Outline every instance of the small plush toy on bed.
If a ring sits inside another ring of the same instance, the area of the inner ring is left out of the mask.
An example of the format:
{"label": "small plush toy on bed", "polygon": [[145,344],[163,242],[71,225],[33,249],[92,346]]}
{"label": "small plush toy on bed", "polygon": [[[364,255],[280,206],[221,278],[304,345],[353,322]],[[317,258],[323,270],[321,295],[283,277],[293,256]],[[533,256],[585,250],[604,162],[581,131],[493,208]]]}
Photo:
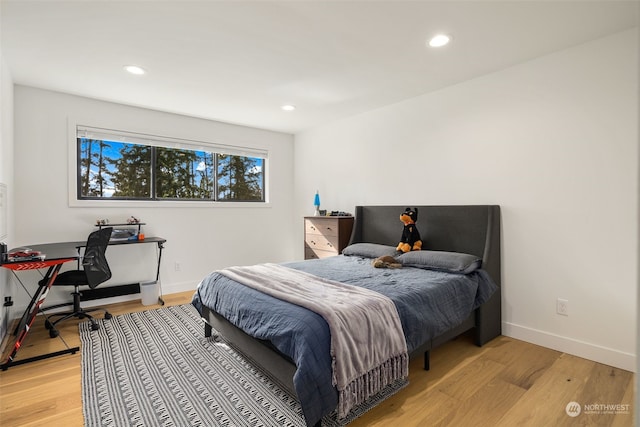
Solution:
{"label": "small plush toy on bed", "polygon": [[404,213],[399,216],[404,225],[401,240],[396,249],[405,253],[414,250],[421,250],[422,244],[420,235],[415,224],[418,216],[418,210],[416,207],[413,211],[411,208],[407,207]]}
{"label": "small plush toy on bed", "polygon": [[394,257],[387,255],[376,258],[372,261],[372,265],[376,268],[401,268],[402,264],[397,260]]}

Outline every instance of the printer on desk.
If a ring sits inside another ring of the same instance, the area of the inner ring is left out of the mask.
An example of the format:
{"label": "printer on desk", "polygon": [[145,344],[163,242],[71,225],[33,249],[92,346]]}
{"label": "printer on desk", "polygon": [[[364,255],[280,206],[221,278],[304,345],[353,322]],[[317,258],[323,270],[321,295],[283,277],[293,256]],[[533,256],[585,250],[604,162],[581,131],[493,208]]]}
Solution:
{"label": "printer on desk", "polygon": [[111,241],[128,240],[133,240],[133,238],[137,237],[137,235],[135,231],[131,229],[116,229],[114,228],[110,239]]}
{"label": "printer on desk", "polygon": [[133,240],[144,240],[144,235],[141,230],[141,227],[146,224],[137,220],[133,222],[129,220],[127,223],[123,223],[109,224],[108,220],[98,220],[95,225],[100,229],[106,226],[111,226],[113,229],[110,241],[115,242]]}

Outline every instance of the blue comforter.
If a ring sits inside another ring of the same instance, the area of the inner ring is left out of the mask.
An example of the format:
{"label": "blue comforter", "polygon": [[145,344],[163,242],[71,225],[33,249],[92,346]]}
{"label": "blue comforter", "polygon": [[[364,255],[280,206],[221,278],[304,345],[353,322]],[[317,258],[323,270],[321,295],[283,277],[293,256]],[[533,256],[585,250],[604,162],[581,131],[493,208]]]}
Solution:
{"label": "blue comforter", "polygon": [[[292,359],[297,368],[293,381],[307,424],[313,425],[336,408],[338,397],[331,380],[330,337],[328,325],[321,316],[305,308],[282,301],[235,282],[220,274],[213,272],[202,280],[194,296],[193,303],[200,311],[203,305],[220,314],[233,324],[254,337],[271,342],[279,351]],[[497,288],[485,271],[479,270],[465,275],[408,267],[397,269],[377,269],[372,267],[370,259],[358,257],[336,256],[323,259],[286,263],[282,265],[329,279],[374,290],[389,297],[395,304],[400,317],[409,353],[426,342],[463,322],[473,310],[486,301]]]}

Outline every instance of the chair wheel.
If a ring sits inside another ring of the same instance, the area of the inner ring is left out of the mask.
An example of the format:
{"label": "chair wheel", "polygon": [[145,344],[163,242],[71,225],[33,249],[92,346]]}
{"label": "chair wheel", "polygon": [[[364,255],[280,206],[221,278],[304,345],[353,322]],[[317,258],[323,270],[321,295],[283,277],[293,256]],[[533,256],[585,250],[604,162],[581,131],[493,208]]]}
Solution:
{"label": "chair wheel", "polygon": [[104,317],[104,319],[108,320],[112,318],[113,317],[109,312],[105,312]]}
{"label": "chair wheel", "polygon": [[99,326],[97,322],[93,321],[91,323],[91,330],[95,331],[99,330]]}
{"label": "chair wheel", "polygon": [[52,326],[49,330],[49,334],[50,338],[55,338],[59,336],[59,332],[54,328]]}
{"label": "chair wheel", "polygon": [[45,321],[44,325],[47,330],[49,330],[53,328],[53,324],[48,320],[45,320]]}

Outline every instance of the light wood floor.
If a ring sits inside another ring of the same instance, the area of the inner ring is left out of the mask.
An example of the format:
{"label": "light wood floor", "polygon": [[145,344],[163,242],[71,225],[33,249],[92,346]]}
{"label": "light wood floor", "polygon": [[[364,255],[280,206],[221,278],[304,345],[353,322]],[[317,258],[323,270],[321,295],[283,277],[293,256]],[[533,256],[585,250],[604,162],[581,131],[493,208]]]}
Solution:
{"label": "light wood floor", "polygon": [[[433,351],[430,371],[421,370],[422,360],[413,360],[410,369],[410,385],[353,423],[351,427],[374,426],[507,426],[633,426],[634,377],[632,373],[506,337],[500,337],[480,348],[473,345],[470,338],[462,337]],[[0,374],[0,425],[4,427],[15,426],[82,426],[80,352],[9,368]],[[58,339],[50,339],[38,318],[17,359],[65,348]],[[143,306],[137,301],[111,305],[108,309],[113,315],[156,308],[160,306]],[[79,345],[77,322],[69,321],[59,328],[69,347]],[[192,292],[164,296],[167,305],[190,303]],[[575,418],[568,416],[565,409],[571,401],[581,404],[582,413]],[[619,413],[609,415],[603,405],[616,405]]]}

